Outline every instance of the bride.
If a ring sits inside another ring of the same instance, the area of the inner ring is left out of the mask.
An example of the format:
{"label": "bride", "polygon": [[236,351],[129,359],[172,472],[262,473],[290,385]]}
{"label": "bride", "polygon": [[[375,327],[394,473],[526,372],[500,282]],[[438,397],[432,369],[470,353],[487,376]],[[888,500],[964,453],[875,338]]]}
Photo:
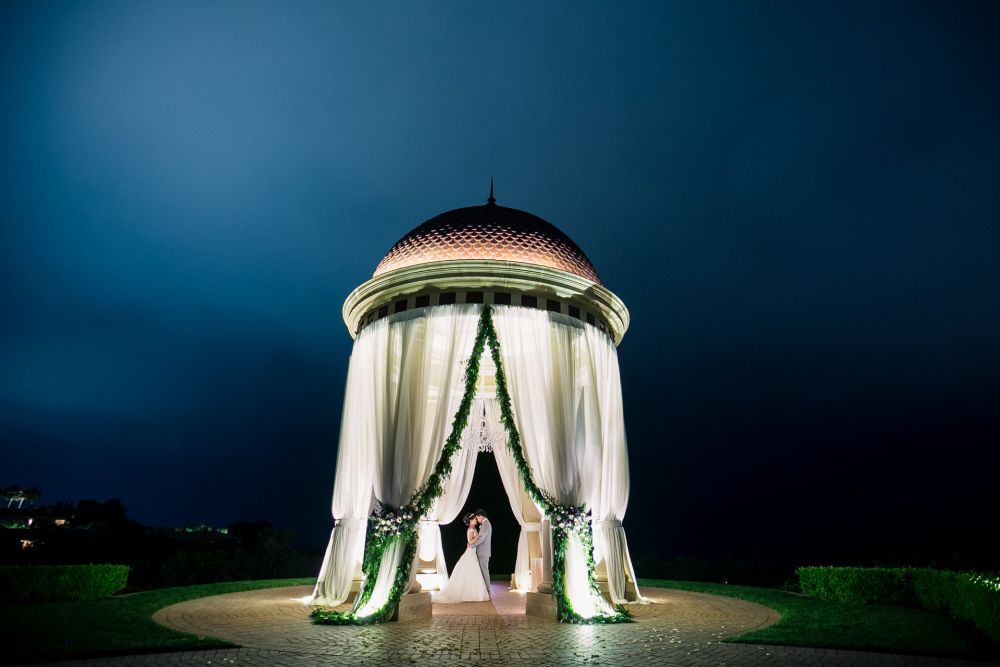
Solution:
{"label": "bride", "polygon": [[[470,546],[465,551],[455,566],[449,580],[434,597],[434,602],[445,603],[490,601],[490,595],[482,574],[475,548]],[[471,544],[478,537],[478,532],[475,526],[475,515],[471,513],[463,516],[463,522],[467,527],[467,543]]]}

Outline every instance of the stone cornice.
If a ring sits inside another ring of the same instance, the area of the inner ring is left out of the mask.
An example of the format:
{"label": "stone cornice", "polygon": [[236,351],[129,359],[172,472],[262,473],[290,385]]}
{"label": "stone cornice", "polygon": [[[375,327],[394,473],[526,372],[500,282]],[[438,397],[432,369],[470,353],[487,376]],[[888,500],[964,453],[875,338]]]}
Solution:
{"label": "stone cornice", "polygon": [[343,306],[343,318],[352,337],[356,337],[359,323],[364,314],[374,307],[401,297],[424,291],[450,290],[454,288],[511,290],[522,293],[551,294],[555,297],[585,303],[599,313],[607,323],[616,345],[620,343],[629,325],[629,313],[623,302],[607,288],[585,278],[556,269],[539,265],[497,260],[453,260],[420,264],[398,269],[376,276],[362,284],[349,294]]}

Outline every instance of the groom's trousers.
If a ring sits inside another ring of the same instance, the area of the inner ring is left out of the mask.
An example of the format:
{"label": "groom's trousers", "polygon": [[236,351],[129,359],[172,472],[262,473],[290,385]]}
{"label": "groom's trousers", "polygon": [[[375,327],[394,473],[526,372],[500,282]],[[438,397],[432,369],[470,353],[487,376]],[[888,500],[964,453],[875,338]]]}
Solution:
{"label": "groom's trousers", "polygon": [[490,556],[486,555],[487,556],[478,556],[480,567],[488,590],[490,585],[490,578],[488,565]]}

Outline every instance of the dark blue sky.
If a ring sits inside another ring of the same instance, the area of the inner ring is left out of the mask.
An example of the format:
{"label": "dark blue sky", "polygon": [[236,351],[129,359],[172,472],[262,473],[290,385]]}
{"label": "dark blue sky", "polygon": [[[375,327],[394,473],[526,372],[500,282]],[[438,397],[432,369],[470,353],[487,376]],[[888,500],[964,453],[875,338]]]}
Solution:
{"label": "dark blue sky", "polygon": [[4,446],[0,484],[39,485],[48,500],[120,496],[137,519],[157,525],[267,518],[312,544],[325,541],[349,337],[339,314],[343,300],[404,232],[443,210],[480,203],[494,174],[499,203],[539,214],[573,237],[632,311],[633,325],[620,349],[634,480],[628,524],[636,552],[657,548],[662,554],[793,549],[800,559],[914,543],[997,552],[980,527],[996,524],[1000,381],[1000,17],[995,3],[544,3],[377,3],[21,2],[0,6],[0,437]]}

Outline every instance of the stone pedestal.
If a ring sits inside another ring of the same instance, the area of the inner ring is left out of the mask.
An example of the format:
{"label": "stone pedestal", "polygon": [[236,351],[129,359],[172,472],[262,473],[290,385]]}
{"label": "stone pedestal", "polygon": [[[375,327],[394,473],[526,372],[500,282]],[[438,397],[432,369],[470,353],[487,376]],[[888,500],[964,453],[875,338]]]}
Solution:
{"label": "stone pedestal", "polygon": [[542,557],[542,582],[549,584],[553,581],[552,566],[553,568],[553,549],[551,523],[548,518],[544,518],[541,522],[540,537]]}
{"label": "stone pedestal", "polygon": [[359,593],[363,580],[359,572],[352,580],[349,594],[347,598],[345,599],[344,604],[349,603],[353,604]]}
{"label": "stone pedestal", "polygon": [[426,592],[407,593],[402,595],[395,613],[389,620],[403,622],[419,620],[430,620],[432,616],[432,597],[431,592]]}
{"label": "stone pedestal", "polygon": [[[630,580],[626,580],[625,585],[625,598],[629,601],[634,601],[638,599],[638,596],[635,584]],[[604,597],[610,601],[610,593],[607,579],[597,579],[597,583],[600,591],[603,593]]]}
{"label": "stone pedestal", "polygon": [[558,620],[558,615],[556,603],[554,596],[550,593],[528,592],[526,596],[525,615],[534,616],[554,620]]}

